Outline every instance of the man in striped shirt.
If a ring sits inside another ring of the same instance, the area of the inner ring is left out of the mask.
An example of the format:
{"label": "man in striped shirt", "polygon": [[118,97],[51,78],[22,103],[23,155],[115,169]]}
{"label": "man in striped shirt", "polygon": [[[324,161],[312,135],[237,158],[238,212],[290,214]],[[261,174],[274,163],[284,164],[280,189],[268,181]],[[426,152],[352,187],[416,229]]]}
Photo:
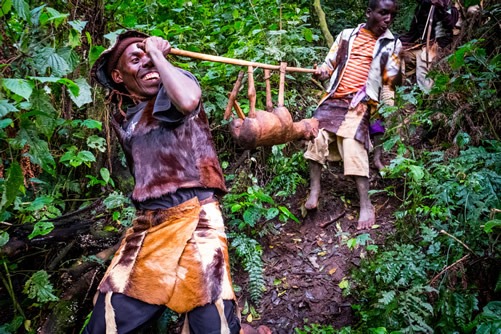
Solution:
{"label": "man in striped shirt", "polygon": [[309,160],[310,172],[310,193],[304,207],[309,210],[317,208],[321,189],[320,181],[322,168],[326,161],[336,161],[343,160],[344,174],[354,176],[360,200],[360,210],[357,229],[366,229],[374,225],[376,219],[375,210],[369,199],[369,169],[368,152],[372,147],[369,136],[369,123],[371,114],[376,112],[378,104],[383,100],[386,91],[382,87],[393,87],[401,72],[399,54],[402,44],[388,29],[397,12],[396,0],[370,0],[366,14],[367,22],[353,29],[345,29],[338,35],[325,60],[316,70],[315,75],[321,81],[329,79],[325,95],[313,115],[319,122],[319,131],[315,139],[310,142],[304,157]]}

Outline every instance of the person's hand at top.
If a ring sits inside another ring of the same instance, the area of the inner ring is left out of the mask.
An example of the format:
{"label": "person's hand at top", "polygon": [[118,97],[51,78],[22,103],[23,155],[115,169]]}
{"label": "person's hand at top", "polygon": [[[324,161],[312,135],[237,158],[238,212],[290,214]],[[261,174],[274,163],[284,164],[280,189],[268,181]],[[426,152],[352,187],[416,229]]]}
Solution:
{"label": "person's hand at top", "polygon": [[144,50],[147,54],[151,56],[156,52],[160,52],[164,57],[168,55],[170,53],[171,47],[170,43],[166,40],[160,37],[153,36],[145,39],[142,43],[138,43],[138,47]]}

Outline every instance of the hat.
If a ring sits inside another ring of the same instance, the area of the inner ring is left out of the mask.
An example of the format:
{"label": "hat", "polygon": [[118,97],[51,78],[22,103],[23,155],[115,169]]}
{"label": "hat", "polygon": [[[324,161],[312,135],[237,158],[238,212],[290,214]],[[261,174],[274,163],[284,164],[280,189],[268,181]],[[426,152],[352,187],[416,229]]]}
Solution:
{"label": "hat", "polygon": [[149,37],[148,35],[134,30],[129,30],[117,36],[115,43],[108,49],[102,52],[98,59],[95,62],[91,70],[91,78],[107,88],[124,92],[124,88],[123,85],[115,83],[111,76],[111,72],[115,69],[120,57],[127,47],[134,43],[142,42],[144,39]]}

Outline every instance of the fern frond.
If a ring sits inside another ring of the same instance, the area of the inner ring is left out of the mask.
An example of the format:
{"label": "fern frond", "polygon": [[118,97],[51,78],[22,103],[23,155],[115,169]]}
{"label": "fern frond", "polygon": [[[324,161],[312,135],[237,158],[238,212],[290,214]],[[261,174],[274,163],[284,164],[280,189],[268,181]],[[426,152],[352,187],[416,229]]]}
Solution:
{"label": "fern frond", "polygon": [[265,284],[262,257],[262,251],[261,247],[257,241],[241,234],[231,235],[231,247],[233,247],[238,257],[241,261],[243,268],[249,275],[249,281],[248,292],[253,302],[258,303],[260,300],[265,289]]}

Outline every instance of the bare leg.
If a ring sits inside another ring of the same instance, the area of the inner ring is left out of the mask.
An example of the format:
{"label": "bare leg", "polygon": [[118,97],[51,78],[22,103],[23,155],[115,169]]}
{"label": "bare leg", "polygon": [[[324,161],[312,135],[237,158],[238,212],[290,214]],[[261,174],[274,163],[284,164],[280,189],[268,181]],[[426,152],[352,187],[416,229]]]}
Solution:
{"label": "bare leg", "polygon": [[376,220],[374,208],[370,201],[368,193],[369,189],[369,178],[360,176],[355,176],[355,179],[360,200],[360,211],[358,223],[357,230],[367,229],[374,225]]}
{"label": "bare leg", "polygon": [[309,210],[317,208],[318,204],[319,197],[321,189],[321,185],[320,183],[321,179],[322,165],[319,163],[312,161],[309,162],[310,178],[310,193],[308,198],[305,204],[305,209]]}
{"label": "bare leg", "polygon": [[376,134],[378,135],[374,135],[374,147],[375,145],[374,152],[374,163],[377,169],[380,171],[385,167],[381,160],[382,150],[381,143],[381,139],[382,135],[380,134]]}

